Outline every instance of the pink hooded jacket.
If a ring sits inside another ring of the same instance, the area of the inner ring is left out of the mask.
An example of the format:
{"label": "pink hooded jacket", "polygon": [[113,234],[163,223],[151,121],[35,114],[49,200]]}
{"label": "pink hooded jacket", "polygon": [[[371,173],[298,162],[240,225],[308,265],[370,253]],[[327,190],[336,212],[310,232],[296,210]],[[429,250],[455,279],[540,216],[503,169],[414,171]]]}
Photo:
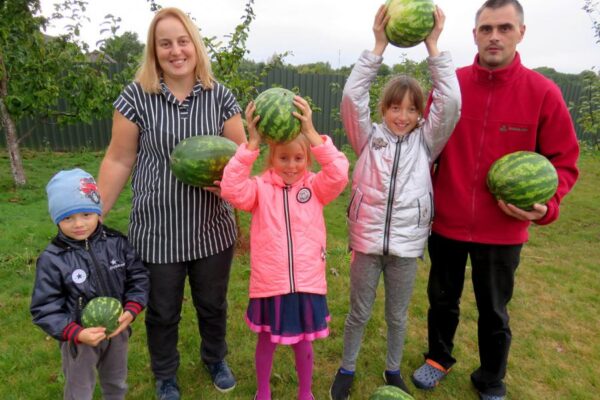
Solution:
{"label": "pink hooded jacket", "polygon": [[249,151],[245,144],[240,145],[236,153],[225,168],[221,184],[221,196],[235,207],[252,213],[250,232],[251,269],[249,293],[250,298],[268,297],[296,292],[326,294],[327,290],[325,267],[326,243],[326,231],[322,208],[337,197],[347,184],[349,163],[344,154],[336,149],[330,138],[322,136],[324,141],[322,145],[311,147],[313,155],[322,168],[320,172],[316,173],[307,170],[302,178],[291,185],[286,185],[280,177],[270,169],[260,176],[250,177],[252,166],[258,155],[260,150]]}

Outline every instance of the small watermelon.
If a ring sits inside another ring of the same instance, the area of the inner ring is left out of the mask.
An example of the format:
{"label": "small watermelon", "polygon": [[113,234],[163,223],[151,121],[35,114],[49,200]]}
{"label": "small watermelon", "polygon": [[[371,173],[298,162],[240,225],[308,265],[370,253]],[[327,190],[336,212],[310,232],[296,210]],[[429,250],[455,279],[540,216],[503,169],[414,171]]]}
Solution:
{"label": "small watermelon", "polygon": [[222,178],[223,170],[229,160],[235,153],[237,149],[237,145],[232,141],[220,136],[200,135],[187,138],[179,142],[175,147],[171,153],[171,170],[177,179],[186,184],[199,187],[214,186],[214,181]]}
{"label": "small watermelon", "polygon": [[390,18],[385,28],[386,35],[390,43],[398,47],[405,48],[412,47],[420,43],[427,37],[434,27],[434,19],[433,14],[435,7],[433,0],[386,0],[387,12]]}
{"label": "small watermelon", "polygon": [[395,386],[389,385],[384,385],[379,387],[370,395],[369,400],[414,400],[414,398],[410,395],[399,388]]}
{"label": "small watermelon", "polygon": [[495,161],[491,166],[487,175],[487,184],[490,191],[495,197],[524,210],[532,210],[534,203],[545,204],[555,194],[558,184],[558,175],[552,163],[545,157],[538,153],[527,151],[518,151],[503,156]]}
{"label": "small watermelon", "polygon": [[301,127],[300,121],[291,114],[295,111],[300,112],[293,103],[293,100],[296,95],[292,91],[282,88],[270,88],[259,94],[255,100],[255,114],[260,116],[257,127],[258,131],[265,140],[280,143],[291,141],[300,133]]}
{"label": "small watermelon", "polygon": [[107,335],[111,333],[118,328],[119,324],[118,319],[123,312],[123,309],[121,303],[118,299],[111,297],[96,297],[91,300],[84,308],[82,315],[81,321],[84,328],[97,327],[105,327]]}

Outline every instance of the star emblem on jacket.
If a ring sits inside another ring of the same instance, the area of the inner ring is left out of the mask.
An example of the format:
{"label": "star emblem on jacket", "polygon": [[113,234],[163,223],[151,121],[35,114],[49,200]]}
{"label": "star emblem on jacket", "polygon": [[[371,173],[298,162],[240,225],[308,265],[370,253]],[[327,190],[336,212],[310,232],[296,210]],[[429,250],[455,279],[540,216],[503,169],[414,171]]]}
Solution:
{"label": "star emblem on jacket", "polygon": [[388,143],[385,139],[380,137],[377,137],[373,139],[372,143],[373,147],[375,150],[379,150],[387,146],[388,144]]}
{"label": "star emblem on jacket", "polygon": [[74,283],[79,284],[85,282],[86,278],[87,280],[87,275],[85,271],[83,269],[77,268],[79,269],[75,269],[72,274],[72,279]]}

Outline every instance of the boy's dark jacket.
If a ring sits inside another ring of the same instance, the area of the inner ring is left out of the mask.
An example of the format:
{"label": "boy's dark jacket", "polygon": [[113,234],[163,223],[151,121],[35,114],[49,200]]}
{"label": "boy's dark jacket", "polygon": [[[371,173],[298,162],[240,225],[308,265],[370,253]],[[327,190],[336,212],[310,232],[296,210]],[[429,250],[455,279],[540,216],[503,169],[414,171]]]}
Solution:
{"label": "boy's dark jacket", "polygon": [[149,286],[148,271],[133,248],[121,233],[99,224],[98,228],[87,240],[79,241],[68,238],[60,231],[39,257],[37,261],[35,282],[30,309],[34,323],[57,340],[74,342],[79,332],[83,329],[80,321],[83,308],[91,299],[101,296],[110,296],[121,300],[125,311],[130,311],[134,317],[147,305]]}

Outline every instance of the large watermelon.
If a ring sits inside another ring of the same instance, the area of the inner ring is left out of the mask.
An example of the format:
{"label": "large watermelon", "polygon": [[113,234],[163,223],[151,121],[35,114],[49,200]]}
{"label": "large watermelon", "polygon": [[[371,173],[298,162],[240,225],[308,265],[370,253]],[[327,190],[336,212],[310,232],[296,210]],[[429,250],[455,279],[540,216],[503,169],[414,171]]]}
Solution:
{"label": "large watermelon", "polygon": [[414,398],[410,395],[399,388],[395,386],[388,385],[384,385],[379,387],[370,395],[369,400],[414,400]]}
{"label": "large watermelon", "polygon": [[390,43],[398,47],[406,48],[415,46],[424,40],[432,30],[434,25],[434,19],[433,14],[435,7],[433,0],[386,0],[387,12],[390,18],[385,28],[386,35]]}
{"label": "large watermelon", "polygon": [[121,303],[118,299],[111,297],[95,297],[85,307],[83,311],[81,320],[83,327],[87,328],[94,327],[105,327],[107,335],[111,333],[118,328],[119,324],[118,319],[123,312],[123,309]]}
{"label": "large watermelon", "polygon": [[259,115],[260,119],[257,126],[258,131],[265,140],[279,143],[283,143],[292,140],[299,134],[301,127],[300,121],[291,113],[295,111],[300,112],[293,103],[295,95],[292,91],[282,88],[271,88],[264,91],[258,95],[254,102],[256,107],[255,111],[255,115]]}
{"label": "large watermelon", "polygon": [[524,210],[531,210],[535,203],[544,204],[555,194],[558,184],[558,177],[555,168],[547,158],[538,153],[527,151],[518,151],[501,157],[492,164],[487,175],[487,184],[490,191],[495,197]]}
{"label": "large watermelon", "polygon": [[199,187],[214,186],[214,181],[222,178],[223,170],[229,160],[235,153],[237,149],[237,145],[232,141],[226,138],[219,136],[200,135],[187,138],[179,142],[175,147],[171,153],[171,169],[176,178],[186,184]]}

